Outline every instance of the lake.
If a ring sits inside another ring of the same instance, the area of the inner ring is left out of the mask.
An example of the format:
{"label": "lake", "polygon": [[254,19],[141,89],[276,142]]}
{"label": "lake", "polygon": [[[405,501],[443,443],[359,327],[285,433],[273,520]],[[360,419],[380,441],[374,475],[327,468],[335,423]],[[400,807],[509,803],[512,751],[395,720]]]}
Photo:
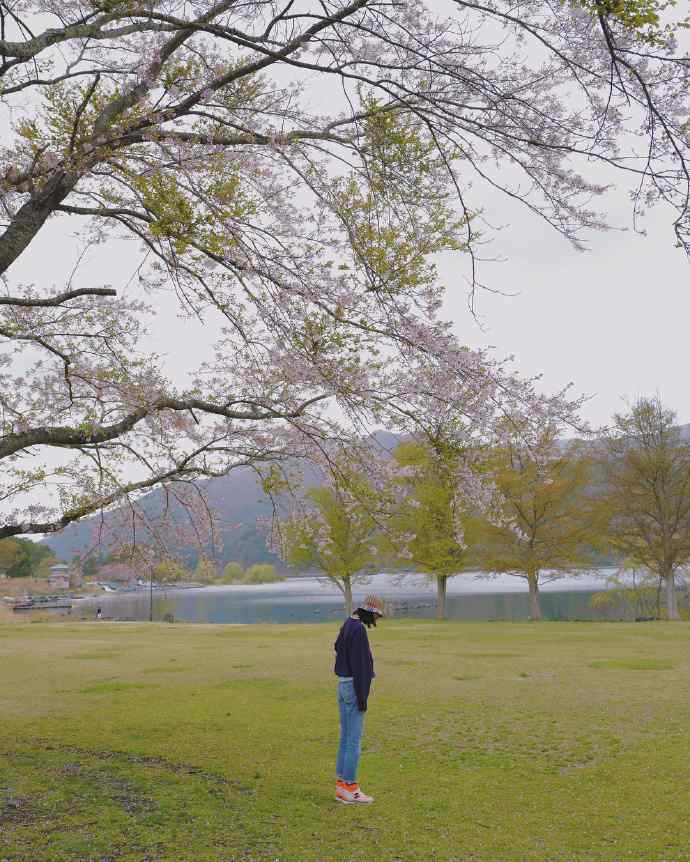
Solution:
{"label": "lake", "polygon": [[[224,623],[294,623],[334,621],[344,617],[344,602],[335,585],[317,578],[305,577],[272,584],[249,586],[239,585],[184,589],[154,590],[153,595],[153,619],[158,620],[169,614],[177,621]],[[507,576],[489,579],[472,573],[449,579],[447,595],[447,617],[453,619],[476,620],[527,620],[529,615],[526,584],[520,579]],[[354,587],[355,602],[369,592],[379,593],[392,604],[394,617],[435,617],[435,585],[422,575],[399,576],[379,574],[368,578],[366,583]],[[592,594],[605,588],[603,571],[596,576],[563,579],[542,587],[541,604],[544,619],[557,620],[598,618],[588,603]],[[71,615],[92,619],[100,606],[104,618],[144,620],[149,618],[149,591],[144,589],[138,591],[105,595],[76,602]]]}

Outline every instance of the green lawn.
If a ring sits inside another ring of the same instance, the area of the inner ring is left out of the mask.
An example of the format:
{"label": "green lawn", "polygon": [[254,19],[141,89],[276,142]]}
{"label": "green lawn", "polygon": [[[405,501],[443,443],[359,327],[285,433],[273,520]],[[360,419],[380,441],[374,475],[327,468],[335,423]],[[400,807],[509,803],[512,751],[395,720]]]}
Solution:
{"label": "green lawn", "polygon": [[338,727],[331,648],[337,626],[231,626],[91,623],[0,625],[0,862],[191,860],[195,862],[412,862],[450,860],[461,862],[624,862],[690,862],[690,624],[481,624],[391,620],[370,633],[378,672],[366,722],[361,782],[377,799],[371,808],[338,805],[333,798],[333,766]]}

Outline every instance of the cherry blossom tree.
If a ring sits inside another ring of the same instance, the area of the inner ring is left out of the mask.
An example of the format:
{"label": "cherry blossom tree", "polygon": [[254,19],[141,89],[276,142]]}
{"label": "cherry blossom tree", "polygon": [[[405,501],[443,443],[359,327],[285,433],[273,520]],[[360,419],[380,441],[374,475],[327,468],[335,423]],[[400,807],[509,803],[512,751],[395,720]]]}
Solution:
{"label": "cherry blossom tree", "polygon": [[[405,373],[421,356],[434,358],[441,381],[494,380],[496,399],[525,410],[524,391],[477,355],[461,349],[439,316],[442,296],[433,256],[447,250],[475,257],[482,185],[501,188],[579,247],[587,231],[604,225],[589,200],[604,189],[587,171],[590,163],[605,163],[635,181],[634,214],[659,199],[676,209],[676,242],[688,246],[687,63],[652,1],[547,3],[449,2],[444,13],[422,2],[217,0],[4,0],[0,5],[0,214],[0,398],[3,519],[0,537],[49,532],[150,489],[292,455],[309,442],[360,429],[390,406],[409,415],[420,384]],[[22,283],[16,270],[48,228],[65,224],[96,254],[129,239],[135,275],[127,293],[87,280],[78,266],[62,287]],[[146,333],[172,301],[191,323],[222,322],[216,349],[187,386],[172,381],[163,360],[146,347]]]}
{"label": "cherry blossom tree", "polygon": [[[104,550],[113,558],[134,568],[142,579],[171,584],[185,579],[209,583],[218,575],[216,560],[222,548],[217,512],[210,507],[202,490],[194,483],[180,479],[164,487],[160,500],[154,502],[127,498],[125,503],[93,520],[90,544],[84,556],[88,558]],[[197,564],[193,575],[190,571],[195,558]]]}

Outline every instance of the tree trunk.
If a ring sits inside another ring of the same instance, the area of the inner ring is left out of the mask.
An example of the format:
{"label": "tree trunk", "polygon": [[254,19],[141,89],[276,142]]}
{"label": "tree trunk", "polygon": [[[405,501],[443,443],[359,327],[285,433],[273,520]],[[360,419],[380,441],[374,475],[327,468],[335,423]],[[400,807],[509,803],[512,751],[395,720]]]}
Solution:
{"label": "tree trunk", "polygon": [[680,618],[678,607],[676,587],[675,586],[674,572],[672,570],[664,576],[665,584],[667,618],[670,620],[679,620]]}
{"label": "tree trunk", "polygon": [[530,619],[533,621],[541,621],[542,617],[539,599],[539,592],[538,575],[530,573],[527,578],[529,587],[530,611]]}
{"label": "tree trunk", "polygon": [[342,580],[342,589],[346,605],[346,614],[348,617],[352,615],[353,611],[352,586],[350,576],[344,576]]}
{"label": "tree trunk", "polygon": [[661,591],[664,580],[661,576],[658,583],[656,593],[656,618],[657,620],[661,619]]}
{"label": "tree trunk", "polygon": [[437,608],[436,615],[437,619],[444,619],[446,614],[446,600],[447,580],[447,576],[437,575]]}

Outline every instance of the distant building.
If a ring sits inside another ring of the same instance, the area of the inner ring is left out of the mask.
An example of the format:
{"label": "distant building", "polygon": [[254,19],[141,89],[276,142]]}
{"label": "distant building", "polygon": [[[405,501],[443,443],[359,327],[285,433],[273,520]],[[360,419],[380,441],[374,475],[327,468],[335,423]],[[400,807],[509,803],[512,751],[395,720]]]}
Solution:
{"label": "distant building", "polygon": [[69,565],[62,563],[57,563],[49,567],[49,571],[48,582],[49,586],[58,589],[68,589],[70,585],[70,569]]}

